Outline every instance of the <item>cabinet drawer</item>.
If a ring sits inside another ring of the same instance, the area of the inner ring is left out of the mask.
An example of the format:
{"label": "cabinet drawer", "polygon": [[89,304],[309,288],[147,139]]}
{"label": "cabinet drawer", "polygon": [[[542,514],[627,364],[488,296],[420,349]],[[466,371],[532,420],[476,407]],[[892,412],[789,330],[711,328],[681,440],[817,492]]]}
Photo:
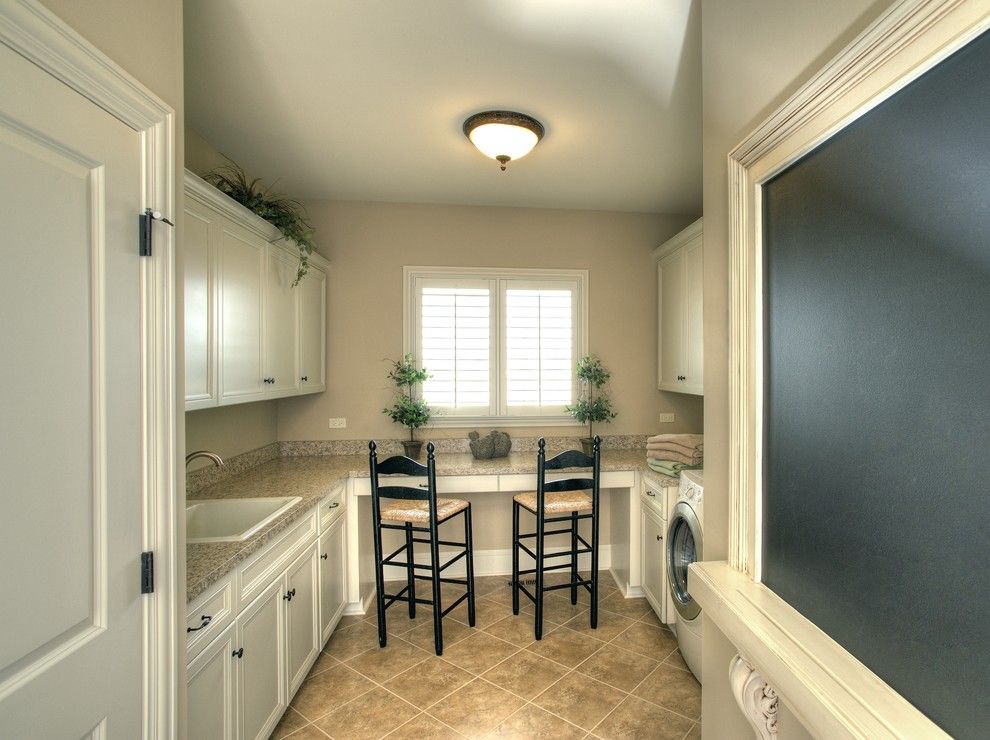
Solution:
{"label": "cabinet drawer", "polygon": [[664,521],[667,519],[666,494],[667,489],[646,484],[645,483],[641,497],[642,506]]}
{"label": "cabinet drawer", "polygon": [[[490,492],[498,490],[497,476],[493,475],[457,476],[438,476],[437,481],[438,494],[445,496],[456,496],[457,494],[479,492]],[[381,477],[381,485],[397,485],[426,488],[426,478],[413,476],[405,477]],[[370,478],[359,478],[352,481],[356,495],[370,495]]]}
{"label": "cabinet drawer", "polygon": [[319,515],[319,507],[314,507],[297,523],[292,525],[259,553],[255,555],[238,569],[236,579],[238,600],[241,605],[245,605],[273,581],[287,566],[291,559],[307,545],[313,542],[318,535]]}
{"label": "cabinet drawer", "polygon": [[324,532],[343,512],[346,506],[346,483],[342,483],[335,487],[327,497],[322,500],[319,507],[320,515],[320,533]]}
{"label": "cabinet drawer", "polygon": [[187,645],[187,659],[192,660],[218,634],[233,621],[234,612],[232,578],[228,577],[216,584],[187,607],[186,625]]}

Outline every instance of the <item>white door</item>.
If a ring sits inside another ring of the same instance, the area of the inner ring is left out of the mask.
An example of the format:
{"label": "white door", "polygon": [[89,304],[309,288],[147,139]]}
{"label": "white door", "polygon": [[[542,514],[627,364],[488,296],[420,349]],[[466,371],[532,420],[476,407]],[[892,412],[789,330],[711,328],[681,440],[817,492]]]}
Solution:
{"label": "white door", "polygon": [[322,535],[319,542],[320,550],[320,624],[322,640],[326,642],[337,623],[344,609],[346,597],[345,590],[346,560],[345,517],[341,516]]}
{"label": "white door", "polygon": [[291,696],[305,678],[311,664],[320,651],[318,590],[319,574],[317,544],[313,543],[289,568],[287,574],[286,623],[286,650],[288,690]]}
{"label": "white door", "polygon": [[684,255],[683,250],[679,249],[658,262],[659,320],[659,384],[661,388],[679,390],[676,386],[681,384],[680,378],[683,374],[681,366],[682,356],[682,339],[684,290]]}
{"label": "white door", "polygon": [[684,247],[685,261],[684,329],[683,336],[683,373],[687,392],[703,394],[703,259],[702,239],[699,238]]}
{"label": "white door", "polygon": [[266,242],[258,236],[229,222],[222,221],[219,238],[221,346],[221,404],[246,402],[261,399],[268,386],[262,382],[262,299]]}
{"label": "white door", "polygon": [[194,200],[186,199],[183,239],[183,268],[185,387],[186,411],[217,405],[215,364],[216,360],[215,311],[215,282],[214,278],[216,257],[215,236],[219,229],[212,221],[212,213]]}
{"label": "white door", "polygon": [[270,396],[284,396],[295,392],[299,384],[298,365],[298,311],[297,288],[292,288],[297,272],[297,261],[280,249],[269,246],[267,251],[265,299],[264,304],[264,346],[266,394]]}
{"label": "white door", "polygon": [[0,193],[3,253],[0,288],[0,559],[0,736],[7,738],[136,738],[142,736],[143,608],[138,566],[144,526],[141,319],[143,301],[137,218],[142,209],[142,135],[0,43]]}
{"label": "white door", "polygon": [[663,522],[644,506],[641,523],[642,537],[642,548],[643,588],[648,600],[653,607],[661,621],[667,621],[664,612],[665,599],[664,576],[664,546],[665,526]]}
{"label": "white door", "polygon": [[234,656],[236,625],[231,624],[221,633],[190,663],[187,673],[187,740],[232,740],[236,737],[235,708],[235,677],[234,664],[238,659]]}
{"label": "white door", "polygon": [[299,293],[300,388],[303,393],[325,390],[326,322],[326,273],[312,265],[296,289]]}
{"label": "white door", "polygon": [[286,688],[284,679],[283,604],[285,577],[279,579],[255,599],[237,618],[236,627],[237,712],[240,730],[239,737],[245,740],[267,738],[287,706]]}

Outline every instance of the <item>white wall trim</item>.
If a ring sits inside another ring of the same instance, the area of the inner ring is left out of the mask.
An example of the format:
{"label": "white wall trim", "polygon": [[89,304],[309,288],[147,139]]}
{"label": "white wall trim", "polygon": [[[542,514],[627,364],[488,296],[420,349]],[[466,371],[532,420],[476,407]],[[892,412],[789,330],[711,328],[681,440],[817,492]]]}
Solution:
{"label": "white wall trim", "polygon": [[654,249],[652,255],[654,260],[658,261],[667,255],[688,244],[703,234],[703,218],[699,218],[694,222],[672,237]]}
{"label": "white wall trim", "polygon": [[[176,439],[174,278],[175,230],[160,224],[155,226],[155,255],[143,261],[141,273],[142,314],[141,325],[144,426],[142,430],[144,525],[144,548],[156,553],[156,593],[144,598],[143,650],[145,670],[143,689],[144,738],[168,738],[177,736],[177,676],[180,647],[176,632],[185,621],[179,618],[177,547],[178,521]],[[160,211],[175,221],[174,114],[171,108],[47,9],[34,0],[10,0],[0,5],[0,41],[143,136],[143,199],[145,207]]]}
{"label": "white wall trim", "polygon": [[729,562],[696,564],[691,567],[691,589],[711,619],[785,698],[785,702],[815,735],[834,737],[945,737],[944,733],[906,700],[794,610],[761,585],[763,320],[761,185],[990,28],[990,5],[984,0],[903,0],[896,2],[728,155],[730,276],[730,365],[729,369],[730,451],[729,501],[730,505]]}

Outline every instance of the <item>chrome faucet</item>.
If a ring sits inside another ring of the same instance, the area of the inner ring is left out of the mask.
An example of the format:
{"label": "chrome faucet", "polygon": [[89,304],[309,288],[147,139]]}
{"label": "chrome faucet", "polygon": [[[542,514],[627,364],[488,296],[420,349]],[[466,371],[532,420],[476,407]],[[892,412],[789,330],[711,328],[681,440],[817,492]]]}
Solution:
{"label": "chrome faucet", "polygon": [[222,458],[215,453],[204,450],[194,451],[186,455],[185,460],[186,467],[188,467],[189,463],[198,458],[205,458],[211,460],[216,467],[221,467],[225,464]]}

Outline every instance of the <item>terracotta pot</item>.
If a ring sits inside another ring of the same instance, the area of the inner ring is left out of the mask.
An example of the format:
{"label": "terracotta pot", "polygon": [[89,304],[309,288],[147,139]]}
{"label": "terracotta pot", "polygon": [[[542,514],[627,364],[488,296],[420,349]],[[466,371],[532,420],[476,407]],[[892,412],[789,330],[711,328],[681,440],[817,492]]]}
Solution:
{"label": "terracotta pot", "polygon": [[402,441],[403,448],[405,456],[413,459],[417,459],[421,453],[423,445],[423,441],[410,441]]}

